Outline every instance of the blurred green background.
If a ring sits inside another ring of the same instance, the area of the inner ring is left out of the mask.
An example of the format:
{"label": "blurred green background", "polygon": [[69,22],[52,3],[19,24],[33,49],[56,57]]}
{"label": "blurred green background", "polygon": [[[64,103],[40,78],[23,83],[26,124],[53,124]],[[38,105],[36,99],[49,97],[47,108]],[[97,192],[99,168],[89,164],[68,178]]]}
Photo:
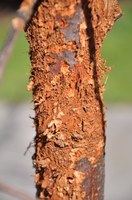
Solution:
{"label": "blurred green background", "polygon": [[102,52],[103,58],[107,58],[107,65],[112,67],[112,69],[109,74],[109,77],[107,82],[106,89],[104,94],[104,98],[106,102],[110,102],[112,103],[117,102],[132,103],[132,1],[123,0],[120,4],[123,12],[123,16],[116,22],[113,28],[109,33],[107,37],[104,42]]}
{"label": "blurred green background", "polygon": [[[132,1],[124,1],[120,3],[123,12],[123,16],[115,24],[113,28],[109,33],[103,44],[102,52],[103,58],[107,60],[107,66],[111,66],[112,70],[109,73],[109,77],[106,86],[104,96],[105,102],[112,103],[132,103]],[[7,66],[3,79],[0,84],[0,100],[7,101],[13,101],[18,102],[22,101],[31,100],[31,93],[27,92],[26,87],[28,83],[30,72],[30,63],[28,55],[28,43],[25,38],[25,33],[20,33]],[[1,25],[0,30],[0,47],[1,47],[8,30],[9,20],[8,22]]]}

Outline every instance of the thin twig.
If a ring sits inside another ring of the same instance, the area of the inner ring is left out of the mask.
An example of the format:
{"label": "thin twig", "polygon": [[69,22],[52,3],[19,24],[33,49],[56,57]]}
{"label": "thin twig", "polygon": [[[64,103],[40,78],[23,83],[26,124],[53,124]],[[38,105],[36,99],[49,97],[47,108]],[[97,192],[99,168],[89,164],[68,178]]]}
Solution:
{"label": "thin twig", "polygon": [[15,43],[15,41],[17,37],[18,30],[15,29],[11,26],[9,30],[8,37],[7,37],[2,49],[1,48],[0,57],[0,80],[2,79],[3,75],[3,74],[5,70],[6,65],[10,56]]}
{"label": "thin twig", "polygon": [[31,141],[27,147],[24,153],[24,157],[32,146],[33,148],[34,146],[34,141]]}
{"label": "thin twig", "polygon": [[19,31],[22,31],[25,27],[27,23],[30,19],[33,13],[35,4],[37,3],[37,0],[23,0],[21,4],[19,9],[17,11],[16,17],[12,20],[10,29],[9,30],[8,34],[2,49],[1,48],[0,55],[0,80],[2,79],[5,68],[12,51],[15,41]]}
{"label": "thin twig", "polygon": [[21,200],[38,200],[38,198],[34,198],[27,194],[23,192],[19,191],[15,189],[10,186],[7,185],[3,183],[0,183],[0,191],[6,193],[4,194],[8,194]]}

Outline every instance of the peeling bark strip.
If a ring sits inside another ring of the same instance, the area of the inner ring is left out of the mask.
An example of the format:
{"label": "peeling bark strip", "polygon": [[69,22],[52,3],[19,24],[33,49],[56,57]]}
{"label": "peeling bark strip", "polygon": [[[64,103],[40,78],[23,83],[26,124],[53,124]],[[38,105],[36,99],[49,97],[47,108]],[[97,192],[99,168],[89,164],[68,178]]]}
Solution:
{"label": "peeling bark strip", "polygon": [[42,0],[42,1],[27,30],[27,36],[30,46],[31,64],[32,62],[29,90],[32,87],[33,94],[34,108],[36,114],[35,119],[36,135],[35,139],[36,148],[33,157],[34,166],[36,169],[35,179],[37,191],[37,196],[42,199],[63,200],[103,200],[104,176],[104,158],[105,136],[105,127],[103,103],[102,97],[103,87],[101,84],[102,77],[107,69],[104,62],[101,57],[100,52],[103,40],[107,33],[111,28],[114,22],[121,12],[116,0],[48,0],[48,1]]}

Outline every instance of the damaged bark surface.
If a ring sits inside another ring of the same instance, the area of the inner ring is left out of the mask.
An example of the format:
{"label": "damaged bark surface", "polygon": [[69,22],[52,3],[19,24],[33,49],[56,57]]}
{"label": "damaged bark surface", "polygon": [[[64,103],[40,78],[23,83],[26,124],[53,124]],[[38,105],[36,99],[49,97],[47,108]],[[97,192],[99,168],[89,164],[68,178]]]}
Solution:
{"label": "damaged bark surface", "polygon": [[111,28],[115,20],[120,16],[121,12],[116,0],[42,0],[40,5],[37,11],[34,15],[27,30],[27,37],[30,44],[31,70],[30,82],[27,89],[31,90],[32,88],[35,114],[35,118],[36,136],[34,140],[36,145],[35,152],[33,156],[33,162],[36,169],[35,179],[37,191],[37,196],[42,199],[63,200],[103,200],[104,180],[104,161],[105,131],[104,108],[102,97],[103,89],[101,82],[104,73],[109,69],[105,67],[105,63],[102,59],[100,53],[103,40],[107,33]]}

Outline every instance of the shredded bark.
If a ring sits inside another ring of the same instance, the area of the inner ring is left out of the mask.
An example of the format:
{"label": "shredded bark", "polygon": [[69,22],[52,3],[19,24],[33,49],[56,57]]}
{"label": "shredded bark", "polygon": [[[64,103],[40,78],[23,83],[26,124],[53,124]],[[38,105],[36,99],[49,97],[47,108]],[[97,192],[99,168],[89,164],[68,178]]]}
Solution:
{"label": "shredded bark", "polygon": [[101,57],[101,51],[102,43],[107,33],[111,28],[121,12],[120,8],[115,0],[108,1],[102,0],[47,0],[49,1],[42,0],[42,1],[27,30],[27,37],[30,44],[31,68],[31,74],[29,88],[30,90],[32,86],[35,115],[36,138],[34,139],[36,147],[33,157],[34,166],[36,169],[35,179],[37,191],[37,196],[43,199],[62,200],[103,200],[104,176],[104,158],[105,136],[104,104],[102,99],[103,87],[101,83],[103,75],[108,69]]}

